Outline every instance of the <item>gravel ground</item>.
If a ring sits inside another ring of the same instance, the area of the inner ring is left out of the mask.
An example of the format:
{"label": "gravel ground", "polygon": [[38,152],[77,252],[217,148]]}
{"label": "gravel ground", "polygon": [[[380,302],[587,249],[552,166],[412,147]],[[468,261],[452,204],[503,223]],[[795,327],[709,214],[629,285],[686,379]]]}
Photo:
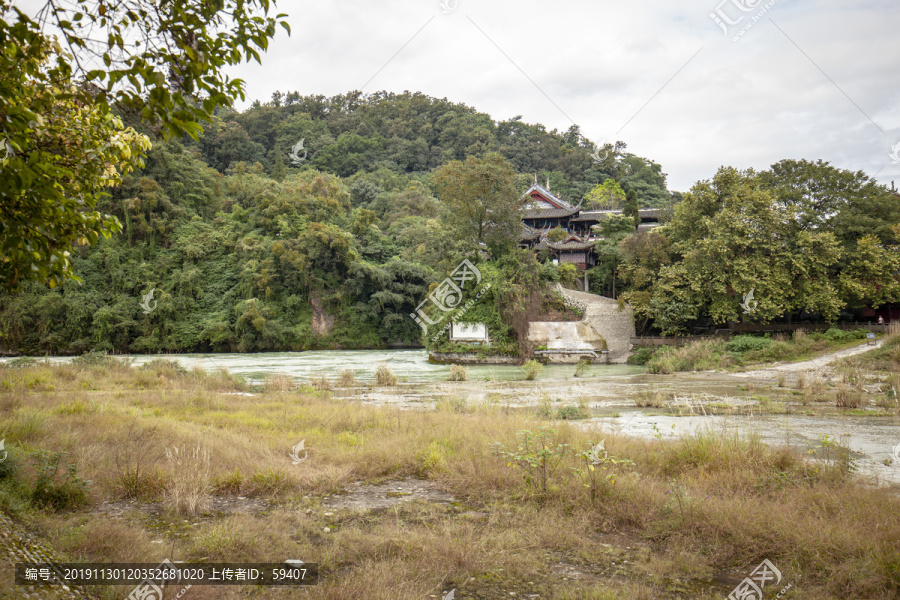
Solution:
{"label": "gravel ground", "polygon": [[749,378],[773,378],[779,373],[795,373],[815,371],[821,371],[837,360],[876,349],[883,343],[879,341],[872,345],[864,344],[821,356],[810,360],[790,363],[776,364],[766,368],[735,373],[731,374],[736,377]]}
{"label": "gravel ground", "polygon": [[[0,511],[0,556],[9,573],[9,581],[11,581],[16,563],[25,562],[41,563],[60,562],[48,548],[36,540],[26,532],[24,528]],[[92,597],[80,586],[55,586],[51,587],[35,586],[14,586],[13,591],[14,595],[7,597],[18,599],[88,600]],[[2,588],[0,590],[0,597],[4,597]]]}

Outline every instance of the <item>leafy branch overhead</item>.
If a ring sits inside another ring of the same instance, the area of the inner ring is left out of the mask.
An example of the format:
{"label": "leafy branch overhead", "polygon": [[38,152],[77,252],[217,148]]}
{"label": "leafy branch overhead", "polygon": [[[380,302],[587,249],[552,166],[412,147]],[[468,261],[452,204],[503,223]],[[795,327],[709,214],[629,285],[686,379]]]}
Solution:
{"label": "leafy branch overhead", "polygon": [[89,245],[122,229],[118,218],[93,210],[104,190],[121,184],[123,176],[141,167],[151,140],[123,124],[121,115],[138,115],[149,128],[164,137],[200,136],[202,121],[212,121],[214,111],[244,96],[244,82],[224,75],[223,68],[252,58],[258,61],[279,24],[290,30],[282,15],[267,17],[273,3],[268,0],[202,2],[130,0],[49,0],[32,18],[7,0],[0,0],[0,201],[0,277],[5,285],[15,289],[23,280],[38,280],[55,288],[64,278],[76,279],[70,257],[77,245]]}
{"label": "leafy branch overhead", "polygon": [[216,108],[230,106],[234,98],[244,99],[244,81],[226,76],[223,67],[240,64],[251,59],[260,62],[260,52],[266,50],[279,25],[291,33],[286,14],[268,15],[276,4],[269,0],[217,0],[213,2],[126,0],[49,0],[36,15],[36,23],[13,6],[19,20],[45,32],[52,28],[59,31],[71,58],[58,61],[56,68],[67,75],[82,80],[100,105],[118,105],[140,111],[143,120],[154,124],[165,137],[188,134],[195,138],[202,132],[200,121],[209,121]]}

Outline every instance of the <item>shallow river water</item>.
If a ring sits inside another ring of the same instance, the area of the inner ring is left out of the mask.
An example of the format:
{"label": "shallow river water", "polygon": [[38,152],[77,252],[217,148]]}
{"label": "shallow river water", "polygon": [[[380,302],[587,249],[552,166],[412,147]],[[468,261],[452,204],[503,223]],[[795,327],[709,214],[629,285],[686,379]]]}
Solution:
{"label": "shallow river water", "polygon": [[[352,370],[359,385],[350,388],[336,388],[335,396],[404,409],[430,409],[437,400],[450,399],[473,406],[484,404],[512,407],[545,405],[553,412],[565,405],[582,404],[593,416],[576,422],[580,428],[597,429],[599,439],[606,431],[647,438],[672,438],[706,429],[759,435],[764,442],[774,445],[786,444],[804,450],[821,448],[823,436],[844,441],[852,451],[859,474],[877,484],[900,484],[900,416],[844,414],[831,403],[800,405],[796,390],[776,387],[772,382],[753,381],[723,373],[680,374],[668,376],[648,375],[642,367],[626,365],[594,365],[576,378],[574,365],[547,365],[534,381],[525,381],[520,367],[506,365],[468,366],[468,382],[448,382],[449,365],[429,364],[425,350],[346,350],[244,354],[129,355],[136,366],[158,357],[176,360],[185,367],[212,370],[224,368],[254,384],[263,383],[268,375],[285,374],[304,384],[312,377],[334,377],[344,369]],[[661,408],[637,408],[635,400],[641,392],[663,390],[670,398]],[[399,386],[388,388],[373,386],[375,368],[384,363],[399,378]],[[760,397],[766,397],[788,414],[772,414],[772,410],[759,411]],[[70,360],[62,357],[48,359],[54,362]]]}

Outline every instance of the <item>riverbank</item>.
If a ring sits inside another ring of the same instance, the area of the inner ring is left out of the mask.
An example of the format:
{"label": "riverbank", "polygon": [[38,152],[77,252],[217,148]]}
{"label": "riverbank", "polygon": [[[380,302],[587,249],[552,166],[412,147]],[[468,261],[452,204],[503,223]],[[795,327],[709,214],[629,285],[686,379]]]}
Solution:
{"label": "riverbank", "polygon": [[[643,439],[583,428],[574,411],[554,411],[548,418],[530,406],[445,400],[415,411],[361,403],[356,395],[296,388],[273,377],[264,389],[253,389],[225,372],[185,371],[173,363],[158,362],[147,367],[56,365],[0,370],[0,435],[18,469],[0,479],[0,509],[53,545],[62,558],[81,561],[161,562],[164,558],[213,562],[301,560],[320,563],[321,583],[308,591],[311,598],[439,598],[455,588],[455,598],[701,598],[723,598],[766,558],[779,569],[787,598],[892,598],[897,593],[900,501],[891,489],[873,489],[853,477],[853,454],[838,441],[822,441],[811,455],[763,444],[759,437],[702,431],[676,439]],[[60,454],[61,465],[74,464],[76,479],[56,476],[53,486],[85,489],[57,512],[32,506],[40,451]],[[199,586],[189,590],[188,600],[245,597],[240,587]],[[6,565],[0,579],[0,597],[18,597]],[[121,599],[130,590],[110,587],[97,597]],[[289,591],[273,589],[266,598],[291,597]],[[302,439],[306,446],[299,456],[292,450]],[[405,386],[382,387],[385,394]]]}

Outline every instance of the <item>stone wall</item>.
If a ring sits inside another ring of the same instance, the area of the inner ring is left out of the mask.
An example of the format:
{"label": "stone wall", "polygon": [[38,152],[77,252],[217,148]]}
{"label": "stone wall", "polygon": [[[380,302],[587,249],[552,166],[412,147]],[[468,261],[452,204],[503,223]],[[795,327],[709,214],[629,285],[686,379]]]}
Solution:
{"label": "stone wall", "polygon": [[620,310],[619,303],[615,300],[593,294],[566,289],[561,286],[557,285],[566,305],[579,311],[583,316],[582,320],[593,326],[597,333],[605,339],[609,355],[609,363],[625,363],[632,347],[630,340],[635,336],[633,312],[631,308],[626,305]]}

